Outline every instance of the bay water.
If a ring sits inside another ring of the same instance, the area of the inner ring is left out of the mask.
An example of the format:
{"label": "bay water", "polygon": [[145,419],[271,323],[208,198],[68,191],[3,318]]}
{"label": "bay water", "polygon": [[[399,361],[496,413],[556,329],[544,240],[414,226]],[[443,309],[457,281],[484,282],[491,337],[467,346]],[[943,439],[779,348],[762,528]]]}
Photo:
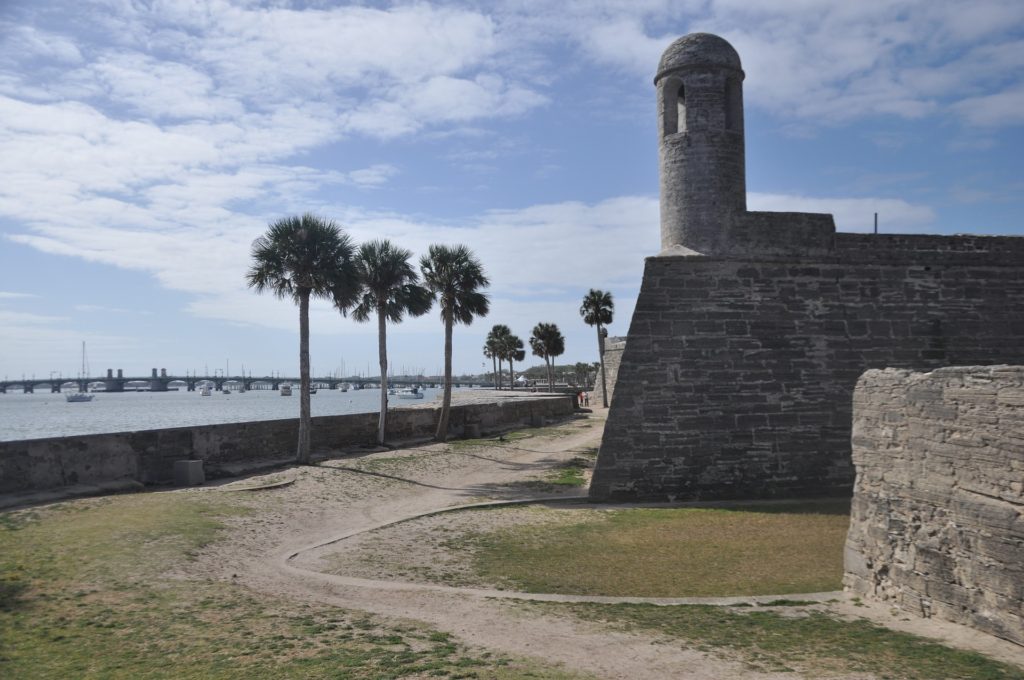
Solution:
{"label": "bay water", "polygon": [[[272,390],[254,390],[224,394],[217,392],[203,398],[198,391],[96,393],[92,402],[68,403],[63,394],[40,391],[33,394],[14,392],[0,395],[0,441],[15,440],[251,421],[297,418],[299,410],[298,388],[291,397],[284,397]],[[379,388],[346,391],[321,389],[310,397],[312,416],[378,412],[380,399]],[[389,408],[440,402],[440,389],[427,388],[423,400],[405,400],[393,395],[389,397]]]}

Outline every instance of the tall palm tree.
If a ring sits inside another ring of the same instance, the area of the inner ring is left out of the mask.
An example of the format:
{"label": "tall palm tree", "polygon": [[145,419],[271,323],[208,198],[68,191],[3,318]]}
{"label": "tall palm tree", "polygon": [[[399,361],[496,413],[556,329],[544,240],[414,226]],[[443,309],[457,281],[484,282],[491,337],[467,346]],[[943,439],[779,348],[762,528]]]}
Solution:
{"label": "tall palm tree", "polygon": [[524,349],[523,341],[516,335],[509,333],[501,338],[502,355],[508,361],[510,369],[510,390],[515,390],[514,361],[523,361],[526,355]]}
{"label": "tall palm tree", "polygon": [[387,322],[400,323],[405,315],[420,316],[426,313],[432,305],[431,293],[419,283],[419,276],[410,261],[412,253],[396,246],[387,240],[374,240],[361,245],[355,259],[358,279],[361,286],[357,302],[352,309],[352,317],[358,322],[365,322],[376,316],[378,327],[379,360],[381,381],[381,396],[377,443],[384,444],[386,435],[388,366],[386,344]]}
{"label": "tall palm tree", "polygon": [[598,341],[599,355],[601,370],[603,407],[608,408],[607,389],[603,359],[604,349],[604,339],[607,333],[602,326],[612,323],[614,306],[611,293],[595,289],[591,289],[585,297],[579,311],[585,323],[592,326],[596,326]]}
{"label": "tall palm tree", "polygon": [[553,391],[554,385],[554,358],[564,353],[565,349],[565,340],[556,323],[537,323],[532,332],[529,342],[533,355],[544,358],[548,380],[549,391]]}
{"label": "tall palm tree", "polygon": [[492,379],[496,390],[498,386],[497,363],[497,356],[495,352],[495,345],[493,340],[489,336],[483,347],[483,353],[486,358],[492,358]]}
{"label": "tall palm tree", "polygon": [[351,239],[332,221],[308,213],[303,215],[283,218],[272,223],[266,233],[253,242],[251,251],[253,263],[246,276],[247,284],[258,293],[269,291],[280,298],[291,298],[299,305],[300,334],[299,365],[300,373],[300,411],[296,462],[307,464],[310,459],[311,416],[310,411],[309,305],[311,297],[327,298],[337,295],[343,298],[356,288],[356,276],[353,258],[354,246]]}
{"label": "tall palm tree", "polygon": [[452,344],[453,327],[455,323],[470,324],[476,316],[486,316],[489,311],[489,298],[479,290],[488,286],[489,282],[480,263],[465,245],[451,247],[442,245],[431,245],[426,256],[422,257],[420,263],[424,283],[439,303],[441,310],[441,317],[445,327],[444,353],[445,357],[444,388],[441,412],[435,439],[443,443],[447,437],[451,398]]}
{"label": "tall palm tree", "polygon": [[505,350],[504,346],[506,337],[511,335],[511,330],[507,325],[501,324],[495,324],[488,334],[485,347],[489,347],[493,357],[497,360],[496,377],[496,386],[500,391],[502,384],[502,367],[505,356]]}

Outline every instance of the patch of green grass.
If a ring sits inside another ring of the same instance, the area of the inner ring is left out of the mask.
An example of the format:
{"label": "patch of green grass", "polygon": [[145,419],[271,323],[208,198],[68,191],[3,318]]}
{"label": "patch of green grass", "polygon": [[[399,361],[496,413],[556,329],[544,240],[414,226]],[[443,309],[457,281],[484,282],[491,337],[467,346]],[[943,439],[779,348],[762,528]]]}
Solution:
{"label": "patch of green grass", "polygon": [[582,487],[585,483],[584,472],[591,467],[592,461],[578,456],[557,466],[550,474],[547,481],[554,486],[569,487]]}
{"label": "patch of green grass", "polygon": [[[474,552],[476,570],[488,581],[529,592],[658,597],[752,595],[828,591],[840,588],[842,572],[842,548],[848,524],[848,502],[824,501],[812,503],[712,509],[683,508],[661,509],[594,510],[592,520],[569,523],[547,522],[470,535],[465,539]],[[557,514],[556,508],[537,511]]]}
{"label": "patch of green grass", "polygon": [[728,608],[699,606],[671,607],[636,605],[571,604],[542,606],[563,611],[568,610],[589,621],[603,621],[621,628],[653,632],[682,640],[705,651],[730,650],[755,669],[765,671],[800,670],[813,676],[841,673],[869,674],[880,679],[903,680],[1024,680],[1024,670],[992,660],[980,654],[958,650],[912,635],[893,631],[864,620],[843,620],[822,611],[789,612],[785,613],[753,610],[737,611]]}
{"label": "patch of green grass", "polygon": [[137,494],[70,502],[32,511],[0,513],[0,677],[49,679],[80,678],[171,678],[178,679],[235,678],[329,678],[469,677],[502,680],[515,677],[570,678],[570,674],[514,660],[470,653],[441,633],[411,626],[384,625],[369,617],[328,606],[304,605],[279,598],[256,595],[236,584],[183,578],[197,552],[221,535],[225,518],[250,511],[243,503],[221,494]]}

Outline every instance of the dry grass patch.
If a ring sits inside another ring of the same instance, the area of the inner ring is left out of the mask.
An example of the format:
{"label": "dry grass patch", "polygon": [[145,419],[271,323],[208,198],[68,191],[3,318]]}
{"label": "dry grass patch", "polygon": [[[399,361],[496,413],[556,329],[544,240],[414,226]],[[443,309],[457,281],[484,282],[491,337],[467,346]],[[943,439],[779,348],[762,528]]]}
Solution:
{"label": "dry grass patch", "polygon": [[[592,595],[667,597],[779,594],[837,590],[841,584],[843,543],[848,524],[848,501],[828,501],[722,509],[700,508],[593,510],[593,521],[519,526],[465,536],[464,545],[473,552],[477,571],[488,581],[524,591]],[[561,512],[556,509],[544,509],[548,514]]]}
{"label": "dry grass patch", "polygon": [[248,679],[309,678],[375,679],[420,677],[509,679],[577,677],[556,669],[468,650],[442,633],[419,626],[385,622],[365,615],[328,606],[298,604],[285,599],[257,595],[236,584],[184,578],[195,555],[222,534],[226,517],[256,511],[233,494],[198,493],[144,494],[68,502],[36,510],[0,513],[0,677],[49,679],[84,678]]}
{"label": "dry grass patch", "polygon": [[666,597],[781,594],[838,590],[842,573],[842,548],[848,521],[848,504],[844,501],[819,502],[726,509],[610,509],[603,507],[522,506],[465,511],[415,519],[352,538],[324,560],[328,571],[361,577],[432,582],[455,586],[491,587],[528,592],[594,595]]}

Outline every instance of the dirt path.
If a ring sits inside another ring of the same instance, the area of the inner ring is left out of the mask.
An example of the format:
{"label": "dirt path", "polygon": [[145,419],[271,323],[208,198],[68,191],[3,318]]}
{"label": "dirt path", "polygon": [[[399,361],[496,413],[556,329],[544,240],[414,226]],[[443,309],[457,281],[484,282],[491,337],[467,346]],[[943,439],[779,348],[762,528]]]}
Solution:
{"label": "dirt path", "polygon": [[[294,470],[277,476],[294,475],[294,483],[264,491],[246,492],[257,512],[232,521],[234,530],[204,553],[188,575],[233,580],[256,590],[301,601],[315,601],[386,616],[419,620],[472,644],[499,653],[529,657],[602,678],[773,678],[777,675],[751,672],[738,662],[722,659],[644,636],[615,632],[598,625],[542,614],[487,597],[420,589],[406,590],[392,584],[355,585],[345,579],[316,571],[322,550],[308,549],[336,538],[432,510],[479,501],[527,496],[517,483],[537,479],[555,466],[600,443],[604,415],[600,412],[588,420],[575,422],[552,434],[478,448],[431,445],[332,460],[320,466]],[[577,488],[567,493],[533,494],[545,497],[580,494]],[[794,679],[791,672],[776,677]]]}
{"label": "dirt path", "polygon": [[[605,415],[599,410],[593,416],[531,438],[482,447],[430,445],[342,458],[268,477],[294,479],[293,483],[262,491],[245,492],[245,501],[257,511],[233,521],[233,530],[203,553],[188,575],[232,580],[268,594],[421,621],[475,646],[503,654],[530,657],[603,678],[799,678],[795,673],[776,674],[755,672],[738,662],[680,646],[679,642],[612,631],[605,626],[547,614],[501,599],[488,597],[489,592],[415,586],[324,573],[322,560],[328,552],[344,549],[344,544],[321,546],[336,539],[430,511],[476,502],[530,496],[555,497],[580,494],[579,490],[541,494],[525,492],[521,482],[537,480],[554,467],[599,444]],[[228,493],[205,490],[184,493]]]}

